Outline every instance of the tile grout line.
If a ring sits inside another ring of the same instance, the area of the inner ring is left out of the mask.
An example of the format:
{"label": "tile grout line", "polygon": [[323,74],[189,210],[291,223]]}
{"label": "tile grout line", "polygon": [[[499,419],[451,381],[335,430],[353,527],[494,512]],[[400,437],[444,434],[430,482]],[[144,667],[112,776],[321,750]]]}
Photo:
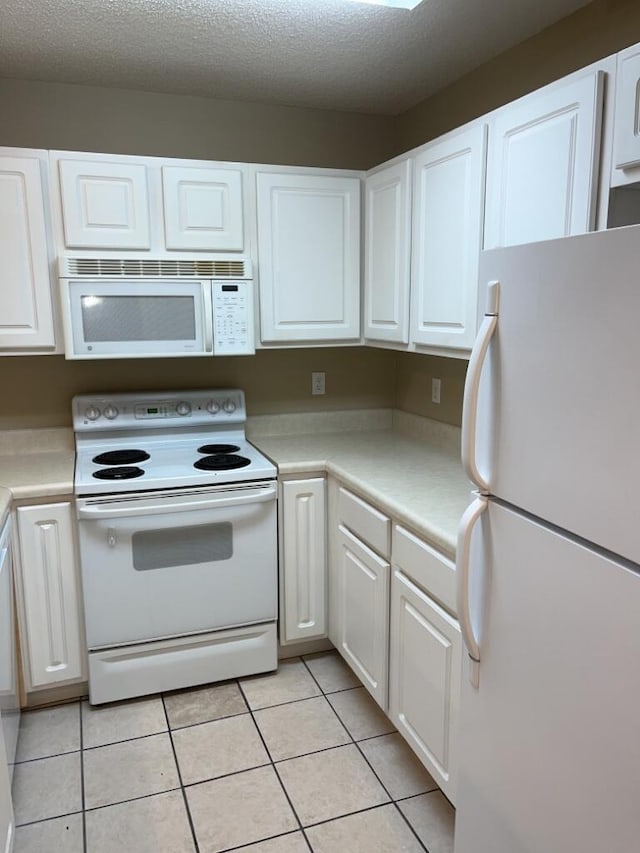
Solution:
{"label": "tile grout line", "polygon": [[[362,750],[359,745],[340,717],[330,701],[328,699],[327,702],[336,716],[347,732],[353,744],[366,763],[386,794],[389,798],[389,804],[392,804],[412,833],[422,849],[429,853],[425,845],[423,844],[416,831],[410,823],[387,788]],[[313,673],[307,665],[305,659],[300,658],[307,670],[318,686],[322,690],[320,683],[314,678]],[[386,735],[379,735],[376,737],[382,737]],[[362,740],[371,740],[372,738]],[[323,690],[323,695],[326,697]],[[394,731],[397,731],[394,726]]]}
{"label": "tile grout line", "polygon": [[78,702],[79,716],[80,753],[81,796],[83,849],[84,853],[87,853],[86,809],[84,774],[84,749],[83,726],[83,717],[82,710],[83,700]]}
{"label": "tile grout line", "polygon": [[248,708],[254,725],[257,731],[269,759],[272,768],[279,783],[304,839],[311,853],[313,853],[313,849],[307,836],[303,825],[284,784],[278,772],[270,751],[255,718],[254,714],[249,701],[242,687],[240,680],[237,683],[242,696]]}
{"label": "tile grout line", "polygon": [[199,853],[199,846],[192,817],[189,806],[184,785],[182,779],[182,775],[175,747],[171,726],[163,695],[159,694],[167,726],[170,742],[178,776],[178,779],[185,809],[194,845],[195,853]]}

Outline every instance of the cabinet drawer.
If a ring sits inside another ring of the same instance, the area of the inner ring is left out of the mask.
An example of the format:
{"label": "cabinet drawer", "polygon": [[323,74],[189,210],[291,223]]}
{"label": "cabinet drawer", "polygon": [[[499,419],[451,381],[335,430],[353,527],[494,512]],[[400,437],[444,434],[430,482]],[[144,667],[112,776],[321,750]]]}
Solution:
{"label": "cabinet drawer", "polygon": [[390,554],[390,519],[385,515],[341,486],[338,497],[338,511],[339,521],[366,543],[375,551],[381,555],[388,558]]}
{"label": "cabinet drawer", "polygon": [[452,613],[456,614],[456,585],[455,564],[430,546],[399,525],[394,525],[392,564],[397,567],[420,587],[426,591]]}

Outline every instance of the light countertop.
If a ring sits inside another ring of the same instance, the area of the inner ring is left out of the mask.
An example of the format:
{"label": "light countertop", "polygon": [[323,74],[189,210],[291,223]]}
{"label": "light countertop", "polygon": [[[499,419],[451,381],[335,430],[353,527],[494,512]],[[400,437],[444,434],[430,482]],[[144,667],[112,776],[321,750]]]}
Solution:
{"label": "light countertop", "polygon": [[471,486],[462,469],[456,430],[444,438],[436,432],[417,439],[393,429],[279,436],[252,435],[252,441],[277,464],[281,475],[298,475],[314,472],[325,472],[332,475],[400,523],[409,527],[450,558],[455,559],[458,522],[470,500]]}
{"label": "light countertop", "polygon": [[[0,486],[15,500],[51,497],[73,494],[73,484],[75,455],[72,429],[38,429],[5,431],[0,433]],[[2,492],[0,492],[0,508],[3,501]]]}
{"label": "light countertop", "polygon": [[[278,465],[280,475],[300,475],[313,472],[326,472],[388,514],[395,520],[409,527],[451,558],[455,558],[456,537],[459,520],[470,499],[471,486],[462,470],[459,451],[459,431],[401,413],[385,413],[365,429],[360,414],[339,421],[316,419],[311,416],[295,422],[295,434],[274,435],[270,419],[268,430],[262,430],[259,422],[250,435],[252,442]],[[72,430],[67,429],[0,432],[0,522],[4,518],[12,501],[73,494],[74,455]]]}

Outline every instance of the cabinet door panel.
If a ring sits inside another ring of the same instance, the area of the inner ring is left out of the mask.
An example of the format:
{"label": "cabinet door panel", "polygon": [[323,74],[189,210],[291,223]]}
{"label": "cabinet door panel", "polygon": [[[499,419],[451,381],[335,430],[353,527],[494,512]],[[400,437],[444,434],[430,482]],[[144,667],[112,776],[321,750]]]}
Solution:
{"label": "cabinet door panel", "polygon": [[360,181],[356,178],[269,174],[257,175],[259,266],[262,340],[267,342],[352,339],[359,337],[359,278],[360,236],[359,213]]}
{"label": "cabinet door panel", "polygon": [[10,349],[54,346],[54,334],[47,235],[45,220],[45,202],[42,189],[41,160],[37,158],[6,156],[0,154],[0,251],[3,285],[0,289],[0,347]]}
{"label": "cabinet door panel", "polygon": [[326,637],[326,543],[325,482],[323,477],[305,480],[283,482],[282,487],[282,515],[283,531],[281,557],[281,581],[283,592],[283,611],[281,615],[281,641],[286,643],[298,640]]}
{"label": "cabinet door panel", "polygon": [[60,159],[59,172],[65,240],[67,248],[97,248],[150,249],[150,225],[146,165],[103,161],[98,160],[82,161]]}
{"label": "cabinet door panel", "polygon": [[632,167],[640,165],[640,48],[636,45],[618,55],[617,66],[616,95],[614,129],[614,171]]}
{"label": "cabinet door panel", "polygon": [[42,506],[22,507],[17,510],[20,551],[21,578],[24,655],[27,665],[27,690],[54,685],[58,682],[81,680],[85,677],[85,652],[79,594],[79,575],[76,557],[74,529],[71,506],[68,502]]}
{"label": "cabinet door panel", "polygon": [[476,332],[478,259],[481,247],[483,194],[486,148],[486,126],[480,124],[429,146],[416,157],[414,168],[414,195],[411,336],[413,342],[424,345],[468,349],[472,347]]}
{"label": "cabinet door panel", "polygon": [[164,166],[162,170],[165,233],[166,248],[173,250],[223,250],[234,251],[243,249],[242,174],[240,170],[199,168],[176,166]]}
{"label": "cabinet door panel", "polygon": [[458,623],[416,587],[398,571],[394,571],[392,582],[390,670],[390,717],[450,800],[454,803],[457,771],[456,731],[461,675],[461,636]]}
{"label": "cabinet door panel", "polygon": [[341,607],[340,642],[339,649],[373,697],[383,709],[387,709],[388,657],[389,584],[390,566],[340,525],[341,550],[339,572]]}
{"label": "cabinet door panel", "polygon": [[595,222],[597,180],[604,77],[602,72],[595,72],[568,83],[561,81],[506,107],[495,115],[490,127],[488,156],[485,249],[558,238],[592,230]]}
{"label": "cabinet door panel", "polygon": [[365,338],[403,343],[408,343],[411,233],[411,161],[407,160],[368,176],[365,185],[366,208],[365,213]]}

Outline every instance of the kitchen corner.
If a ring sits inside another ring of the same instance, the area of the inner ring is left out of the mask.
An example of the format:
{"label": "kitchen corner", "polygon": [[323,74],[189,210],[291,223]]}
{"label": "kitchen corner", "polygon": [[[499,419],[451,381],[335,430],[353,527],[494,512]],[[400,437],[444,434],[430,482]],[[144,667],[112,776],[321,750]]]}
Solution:
{"label": "kitchen corner", "polygon": [[397,410],[372,410],[367,412],[348,412],[254,417],[249,420],[247,431],[249,438],[277,465],[280,477],[297,476],[312,472],[328,474],[376,505],[380,509],[417,532],[448,557],[454,559],[458,523],[469,501],[470,486],[460,463],[460,428]]}
{"label": "kitchen corner", "polygon": [[[280,476],[300,475],[309,472],[323,472],[336,477],[353,490],[360,493],[427,539],[450,558],[454,559],[457,525],[469,499],[469,484],[462,470],[459,452],[460,432],[459,428],[397,410],[354,411],[255,416],[248,419],[247,437],[277,465]],[[6,430],[0,433],[0,513],[6,515],[12,502],[72,494],[74,464],[73,431],[69,428]]]}

